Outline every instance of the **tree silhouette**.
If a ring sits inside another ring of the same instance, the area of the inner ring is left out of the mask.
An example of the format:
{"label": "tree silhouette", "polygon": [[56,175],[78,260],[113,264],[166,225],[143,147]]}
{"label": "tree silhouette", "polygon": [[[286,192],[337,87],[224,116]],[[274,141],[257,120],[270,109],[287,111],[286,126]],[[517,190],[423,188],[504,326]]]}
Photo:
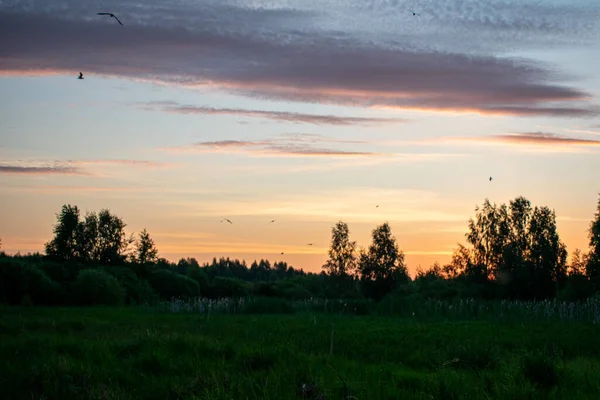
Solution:
{"label": "tree silhouette", "polygon": [[136,262],[142,265],[147,264],[152,264],[156,262],[158,258],[158,249],[156,248],[154,240],[150,236],[145,228],[140,234],[135,246],[136,250]]}
{"label": "tree silhouette", "polygon": [[77,227],[76,240],[76,245],[78,257],[84,261],[98,261],[98,249],[99,223],[97,214],[93,212],[88,212],[84,220],[80,222]]}
{"label": "tree silhouette", "polygon": [[77,237],[80,215],[80,211],[77,206],[63,205],[60,213],[56,214],[57,222],[53,229],[55,235],[53,239],[45,244],[45,251],[48,256],[58,261],[70,261],[76,259],[77,255]]}
{"label": "tree silhouette", "polygon": [[530,222],[529,231],[531,247],[530,248],[528,264],[533,270],[533,277],[532,286],[534,286],[534,294],[536,298],[545,298],[553,296],[558,288],[564,284],[566,277],[567,267],[566,263],[567,257],[567,253],[566,248],[559,238],[556,227],[556,216],[554,211],[551,211],[548,207],[544,206],[539,208],[535,208]]}
{"label": "tree silhouette", "polygon": [[573,275],[586,276],[586,271],[587,255],[582,253],[580,249],[575,249],[571,257],[571,262],[569,265],[567,273],[568,276],[575,276]]}
{"label": "tree silhouette", "polygon": [[333,276],[345,276],[353,274],[356,267],[356,242],[349,239],[349,229],[347,223],[340,221],[332,228],[332,236],[330,248],[328,253],[330,258],[327,261],[322,267],[326,272]]}
{"label": "tree silhouette", "polygon": [[587,274],[590,279],[595,290],[600,290],[600,193],[599,195],[597,210],[593,220],[591,221],[588,233],[589,233],[589,243],[590,249],[586,269]]}
{"label": "tree silhouette", "polygon": [[553,295],[558,287],[564,284],[566,276],[566,248],[559,238],[556,228],[556,215],[547,206],[531,208],[531,203],[523,197],[517,197],[509,203],[508,207],[504,204],[497,206],[486,199],[482,208],[476,207],[476,217],[469,220],[469,231],[466,235],[468,241],[473,247],[472,254],[467,255],[463,250],[456,262],[460,260],[465,275],[477,276],[477,280],[483,283],[489,277],[495,277],[504,296],[523,298],[545,298]]}
{"label": "tree silhouette", "polygon": [[380,299],[393,289],[399,283],[405,283],[409,281],[407,269],[404,263],[405,259],[403,252],[399,250],[395,237],[391,234],[391,228],[387,222],[372,230],[373,241],[366,252],[363,248],[360,253],[358,268],[363,289],[366,295],[376,300]]}
{"label": "tree silhouette", "polygon": [[104,265],[112,265],[122,263],[125,259],[125,253],[129,245],[135,241],[132,237],[127,238],[124,229],[126,225],[121,218],[110,213],[109,209],[102,209],[98,214],[98,236],[97,249],[98,253],[97,260]]}
{"label": "tree silhouette", "polygon": [[51,241],[45,244],[46,255],[52,259],[59,261],[71,261],[94,262],[104,265],[114,265],[125,261],[125,253],[129,245],[133,242],[133,238],[127,238],[124,229],[126,225],[121,219],[106,209],[101,210],[97,215],[93,212],[88,212],[84,220],[80,222],[80,211],[77,206],[63,205],[61,212],[57,215],[57,222],[53,229],[55,236]]}

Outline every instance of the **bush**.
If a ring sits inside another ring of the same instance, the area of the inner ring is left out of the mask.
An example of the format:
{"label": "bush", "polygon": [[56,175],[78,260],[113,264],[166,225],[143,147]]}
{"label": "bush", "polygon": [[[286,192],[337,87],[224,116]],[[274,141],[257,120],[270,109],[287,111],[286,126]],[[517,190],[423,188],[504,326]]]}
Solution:
{"label": "bush", "polygon": [[0,287],[1,293],[0,301],[13,305],[21,304],[27,296],[25,302],[35,305],[47,305],[52,304],[55,300],[56,294],[61,290],[60,286],[55,282],[42,270],[34,265],[16,260],[3,257],[0,261]]}
{"label": "bush", "polygon": [[194,266],[190,266],[187,270],[187,276],[195,281],[199,284],[200,289],[200,293],[203,294],[207,292],[209,287],[209,281],[207,276],[205,272],[199,267]]}
{"label": "bush", "polygon": [[199,283],[190,278],[165,269],[160,269],[149,274],[148,279],[151,286],[162,299],[170,300],[172,298],[190,298],[199,297],[201,293]]}
{"label": "bush", "polygon": [[122,303],[125,297],[126,292],[117,279],[105,271],[94,269],[81,270],[72,286],[73,297],[77,305],[118,305]]}
{"label": "bush", "polygon": [[153,304],[158,300],[158,296],[147,281],[139,278],[131,268],[125,267],[110,267],[105,270],[116,278],[125,290],[125,304]]}
{"label": "bush", "polygon": [[249,289],[247,285],[242,281],[238,279],[232,278],[219,277],[215,277],[209,293],[208,292],[209,297],[215,298],[234,297],[236,298],[241,297],[246,297],[249,293]]}

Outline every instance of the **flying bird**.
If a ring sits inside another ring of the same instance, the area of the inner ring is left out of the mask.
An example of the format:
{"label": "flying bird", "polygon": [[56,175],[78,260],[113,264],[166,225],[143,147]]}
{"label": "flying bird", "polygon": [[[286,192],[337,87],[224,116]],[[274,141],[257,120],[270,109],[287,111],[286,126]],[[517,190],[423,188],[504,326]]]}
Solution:
{"label": "flying bird", "polygon": [[489,181],[492,181],[492,177],[489,177]]}
{"label": "flying bird", "polygon": [[275,221],[276,220],[271,220],[270,223],[274,223]]}
{"label": "flying bird", "polygon": [[103,12],[101,13],[96,13],[99,15],[107,15],[111,17],[116,19],[117,20],[119,24],[123,26],[123,25],[119,19],[113,14],[111,13]]}
{"label": "flying bird", "polygon": [[225,221],[226,221],[231,224],[232,224],[232,220],[231,222],[230,220],[226,218],[222,220],[221,219],[221,223]]}
{"label": "flying bird", "polygon": [[417,16],[421,17],[419,13],[416,13],[416,12],[412,10],[407,10],[409,11],[414,15],[412,16]]}
{"label": "flying bird", "polygon": [[313,246],[313,243],[308,243],[307,246]]}
{"label": "flying bird", "polygon": [[80,72],[79,75],[78,79],[84,79],[83,76],[82,72]]}
{"label": "flying bird", "polygon": [[284,255],[284,252],[281,252],[281,255]]}
{"label": "flying bird", "polygon": [[379,205],[376,205],[376,208],[379,208]]}

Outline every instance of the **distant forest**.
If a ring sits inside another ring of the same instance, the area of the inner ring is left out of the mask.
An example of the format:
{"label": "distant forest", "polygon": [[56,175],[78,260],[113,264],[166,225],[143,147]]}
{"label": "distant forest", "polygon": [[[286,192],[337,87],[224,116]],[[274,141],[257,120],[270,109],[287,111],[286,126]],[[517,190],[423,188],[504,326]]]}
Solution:
{"label": "distant forest", "polygon": [[9,255],[0,251],[0,303],[11,305],[84,305],[154,304],[160,300],[259,296],[289,299],[323,298],[332,299],[364,299],[377,302],[388,296],[445,300],[466,299],[495,300],[499,299],[522,300],[558,299],[568,301],[577,301],[600,295],[600,195],[597,210],[589,226],[589,252],[574,251],[568,264],[567,250],[557,234],[555,212],[544,206],[535,208],[525,197],[518,197],[506,204],[497,205],[486,199],[482,206],[475,207],[475,216],[469,219],[465,245],[459,244],[448,264],[443,266],[436,263],[425,270],[419,269],[414,280],[409,276],[404,256],[387,222],[372,230],[372,243],[366,248],[358,248],[356,242],[351,240],[348,224],[340,220],[332,227],[329,258],[318,274],[296,269],[284,262],[255,261],[249,266],[243,261],[224,258],[200,265],[195,258],[183,258],[174,263],[160,257],[154,241],[145,229],[136,236],[126,234],[124,221],[106,209],[82,216],[78,206],[64,205],[58,214],[53,237],[45,246],[45,254]]}

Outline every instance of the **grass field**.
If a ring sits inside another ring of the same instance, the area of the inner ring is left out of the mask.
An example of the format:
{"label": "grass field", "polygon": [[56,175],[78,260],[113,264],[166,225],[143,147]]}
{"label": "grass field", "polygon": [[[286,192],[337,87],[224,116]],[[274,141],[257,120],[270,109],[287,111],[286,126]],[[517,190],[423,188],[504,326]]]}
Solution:
{"label": "grass field", "polygon": [[466,399],[600,399],[600,325],[574,322],[497,323],[490,318],[479,320],[424,320],[409,316],[361,316],[319,312],[300,312],[276,315],[205,313],[176,313],[156,308],[24,308],[2,307],[0,311],[0,397],[9,399],[301,399]]}

